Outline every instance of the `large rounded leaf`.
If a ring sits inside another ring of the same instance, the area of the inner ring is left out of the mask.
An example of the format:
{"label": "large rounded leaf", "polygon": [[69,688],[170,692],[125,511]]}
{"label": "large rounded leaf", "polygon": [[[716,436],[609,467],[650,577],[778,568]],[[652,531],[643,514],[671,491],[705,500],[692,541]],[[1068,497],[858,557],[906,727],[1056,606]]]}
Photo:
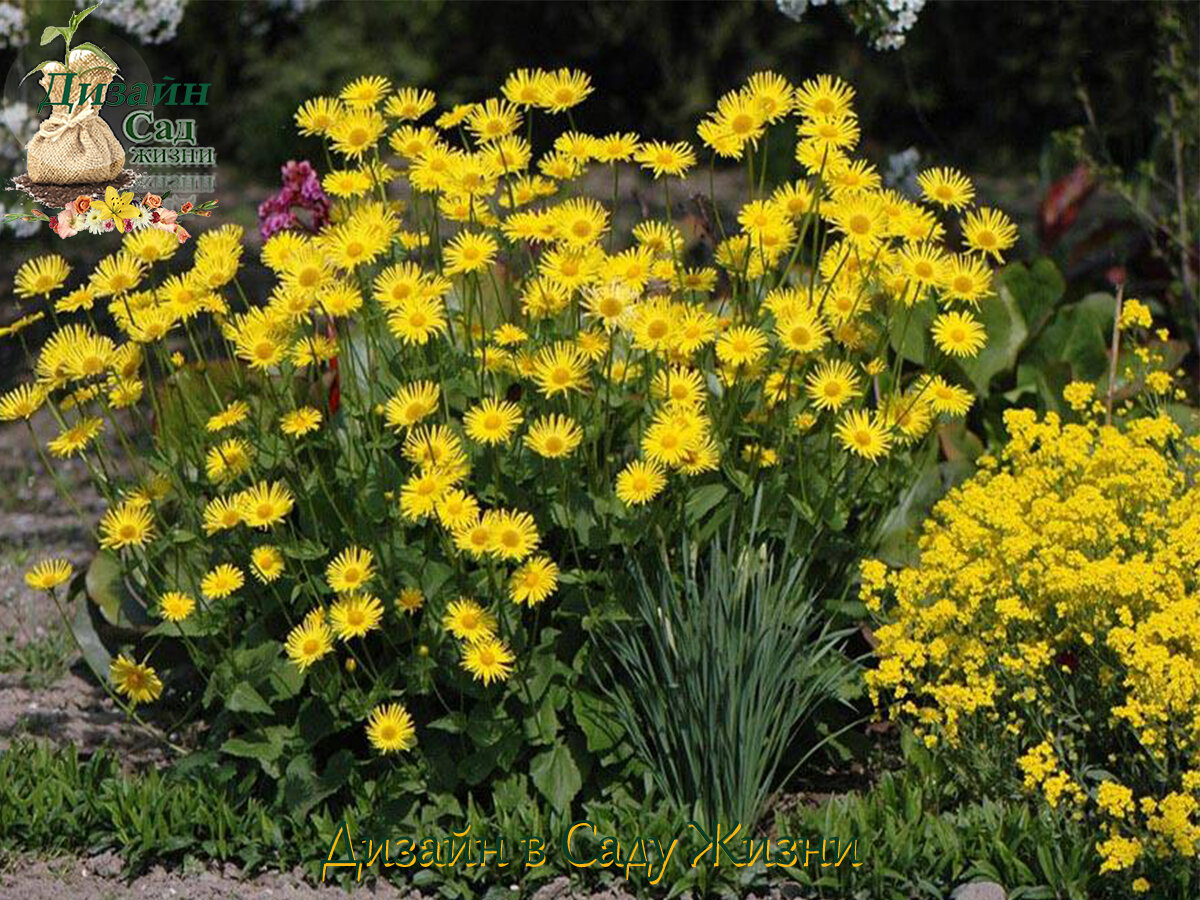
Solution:
{"label": "large rounded leaf", "polygon": [[987,344],[976,357],[960,361],[959,365],[970,379],[978,393],[986,394],[992,379],[997,373],[1015,368],[1020,351],[1029,333],[1025,318],[1012,291],[1002,282],[996,297],[985,301],[980,308],[979,317],[987,332]]}

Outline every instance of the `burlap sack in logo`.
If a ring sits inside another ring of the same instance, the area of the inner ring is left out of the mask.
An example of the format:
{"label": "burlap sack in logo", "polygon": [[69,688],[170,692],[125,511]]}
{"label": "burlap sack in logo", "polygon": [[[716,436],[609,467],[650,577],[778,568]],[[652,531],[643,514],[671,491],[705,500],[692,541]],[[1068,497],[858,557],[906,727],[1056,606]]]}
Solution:
{"label": "burlap sack in logo", "polygon": [[[50,78],[53,73],[74,73],[69,85],[71,107],[54,105],[52,115],[43,122],[27,147],[28,176],[36,184],[71,184],[107,182],[117,177],[124,167],[125,157],[123,148],[106,122],[99,117],[100,106],[95,103],[97,99],[102,103],[104,95],[116,72],[89,50],[71,52],[69,68],[60,63],[53,63],[45,67],[40,83],[55,104],[62,103],[67,86],[65,77]],[[103,86],[99,98],[92,94],[96,85]],[[86,92],[80,89],[90,84]]]}

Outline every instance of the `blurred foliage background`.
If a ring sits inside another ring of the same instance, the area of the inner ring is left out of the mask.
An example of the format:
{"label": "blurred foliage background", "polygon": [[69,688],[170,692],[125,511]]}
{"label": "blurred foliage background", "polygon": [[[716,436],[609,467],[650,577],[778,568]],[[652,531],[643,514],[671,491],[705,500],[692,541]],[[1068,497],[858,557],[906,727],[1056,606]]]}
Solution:
{"label": "blurred foliage background", "polygon": [[[575,66],[590,72],[598,89],[578,124],[588,129],[631,127],[647,135],[691,136],[697,119],[721,93],[757,69],[771,68],[796,81],[822,71],[840,75],[857,86],[859,113],[890,151],[914,145],[977,174],[1000,175],[1037,171],[1052,131],[1085,122],[1077,85],[1102,98],[1112,145],[1120,158],[1139,159],[1155,139],[1152,80],[1156,51],[1156,2],[932,2],[923,9],[903,48],[878,52],[857,36],[833,5],[810,8],[798,23],[783,16],[771,0],[736,2],[571,2],[537,3],[426,0],[422,2],[209,2],[190,0],[173,38],[158,44],[138,44],[158,37],[148,20],[143,36],[94,17],[88,23],[88,38],[104,47],[106,32],[135,43],[155,74],[212,83],[212,104],[222,112],[204,126],[224,159],[254,177],[273,182],[279,162],[298,152],[290,115],[301,101],[368,70],[437,90],[441,99],[454,102],[491,96],[507,73],[520,66]],[[69,15],[70,0],[21,2],[31,35]],[[1196,5],[1183,7],[1195,34]],[[40,51],[33,45],[20,52],[31,59]]]}

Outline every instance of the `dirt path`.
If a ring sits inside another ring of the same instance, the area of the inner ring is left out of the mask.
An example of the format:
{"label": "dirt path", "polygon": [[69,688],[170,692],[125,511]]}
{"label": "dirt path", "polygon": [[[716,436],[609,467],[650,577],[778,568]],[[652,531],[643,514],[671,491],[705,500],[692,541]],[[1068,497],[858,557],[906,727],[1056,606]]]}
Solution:
{"label": "dirt path", "polygon": [[[183,874],[156,868],[132,881],[122,878],[120,862],[115,856],[107,855],[86,860],[62,858],[47,861],[27,860],[14,863],[12,871],[0,877],[0,900],[135,900],[171,900],[313,900],[346,897],[346,892],[334,886],[316,887],[306,882],[300,873],[270,873],[246,880],[234,869]],[[422,900],[420,894],[403,892],[390,885],[381,885],[377,890],[367,889],[356,890],[350,895],[381,900]]]}
{"label": "dirt path", "polygon": [[[63,858],[48,861],[16,860],[8,873],[0,876],[0,900],[171,900],[334,900],[347,897],[369,900],[432,900],[436,895],[410,890],[388,882],[356,887],[348,893],[342,888],[331,885],[320,886],[309,883],[301,872],[268,873],[246,880],[233,868],[184,874],[156,868],[134,880],[121,878],[119,860],[110,854],[86,860]],[[560,876],[527,896],[532,900],[634,900],[633,896],[620,888],[604,888],[582,893],[573,890],[567,878]],[[784,888],[763,895],[763,900],[788,900],[801,897]],[[521,896],[515,888],[511,893],[514,898]]]}
{"label": "dirt path", "polygon": [[[62,500],[42,466],[24,422],[0,426],[0,749],[7,747],[16,736],[29,735],[78,745],[85,753],[108,741],[119,747],[128,744],[132,737],[122,718],[99,687],[70,670],[77,658],[58,611],[45,593],[29,590],[24,581],[25,570],[44,557],[63,557],[79,568],[87,564],[95,547],[88,531],[103,507],[89,482],[86,468],[78,459],[58,464],[60,482],[79,509],[78,513]],[[47,416],[34,419],[34,429],[43,441],[58,430]]]}
{"label": "dirt path", "polygon": [[[94,547],[88,531],[104,507],[91,486],[85,466],[78,458],[56,463],[62,488],[70,494],[86,521],[61,498],[42,465],[24,422],[0,425],[0,636],[12,634],[20,645],[44,637],[49,624],[58,621],[57,612],[43,593],[31,591],[24,583],[23,575],[28,566],[46,556],[63,556],[77,566],[86,562]],[[58,432],[49,416],[38,415],[32,425],[43,443]]]}

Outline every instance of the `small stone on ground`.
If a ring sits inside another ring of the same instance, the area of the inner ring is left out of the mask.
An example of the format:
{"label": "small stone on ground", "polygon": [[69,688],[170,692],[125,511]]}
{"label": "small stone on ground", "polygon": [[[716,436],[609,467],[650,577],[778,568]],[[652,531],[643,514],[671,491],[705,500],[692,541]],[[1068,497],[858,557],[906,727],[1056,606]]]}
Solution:
{"label": "small stone on ground", "polygon": [[1006,891],[996,883],[984,881],[963,885],[955,889],[951,896],[951,900],[1006,900]]}

